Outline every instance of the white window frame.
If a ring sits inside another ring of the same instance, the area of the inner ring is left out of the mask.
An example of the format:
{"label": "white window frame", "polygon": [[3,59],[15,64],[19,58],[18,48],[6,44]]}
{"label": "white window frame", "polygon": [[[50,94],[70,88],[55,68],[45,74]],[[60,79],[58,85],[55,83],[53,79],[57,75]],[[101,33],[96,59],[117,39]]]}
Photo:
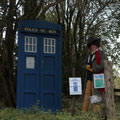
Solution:
{"label": "white window frame", "polygon": [[[25,52],[29,52],[36,53],[37,51],[37,37],[27,36],[25,36],[24,43],[25,43],[24,46],[24,50]],[[32,39],[32,43],[30,43],[30,37]],[[32,50],[30,50],[30,44],[32,46]],[[33,43],[33,39],[35,39],[35,44]],[[28,39],[28,43],[27,44],[26,39]],[[27,51],[26,46],[28,46],[28,50]],[[35,50],[34,51],[33,46],[35,46]]]}
{"label": "white window frame", "polygon": [[[56,39],[54,38],[44,38],[44,49],[43,47],[44,51],[43,49],[44,53],[46,53],[55,54],[56,52]],[[54,40],[54,45],[52,45],[52,41]],[[52,40],[50,41],[51,43],[49,46],[49,40]],[[52,47],[54,47],[54,51],[52,51]],[[46,45],[46,41],[47,39],[47,43]],[[47,50],[46,52],[46,48],[47,46]],[[50,47],[50,52],[49,50]]]}

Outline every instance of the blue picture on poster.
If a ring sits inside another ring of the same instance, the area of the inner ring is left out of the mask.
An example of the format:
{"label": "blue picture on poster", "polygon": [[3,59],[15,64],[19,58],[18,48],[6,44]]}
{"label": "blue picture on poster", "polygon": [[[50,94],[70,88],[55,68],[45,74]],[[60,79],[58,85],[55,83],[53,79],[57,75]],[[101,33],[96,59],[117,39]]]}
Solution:
{"label": "blue picture on poster", "polygon": [[73,90],[74,92],[78,92],[78,83],[77,82],[73,82]]}
{"label": "blue picture on poster", "polygon": [[100,88],[105,88],[104,81],[104,74],[94,74],[94,88],[97,88],[95,89]]}

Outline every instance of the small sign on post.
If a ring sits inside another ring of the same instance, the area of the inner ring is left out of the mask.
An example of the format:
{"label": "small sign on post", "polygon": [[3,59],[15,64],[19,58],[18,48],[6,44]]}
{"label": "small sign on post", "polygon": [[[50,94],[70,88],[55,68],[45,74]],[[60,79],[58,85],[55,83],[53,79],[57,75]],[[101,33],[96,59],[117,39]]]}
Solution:
{"label": "small sign on post", "polygon": [[94,74],[94,87],[95,89],[100,88],[105,88],[104,81],[104,74]]}
{"label": "small sign on post", "polygon": [[81,95],[82,93],[82,87],[81,82],[81,78],[76,77],[78,78],[74,77],[71,77],[73,78],[69,78],[69,85],[70,95]]}

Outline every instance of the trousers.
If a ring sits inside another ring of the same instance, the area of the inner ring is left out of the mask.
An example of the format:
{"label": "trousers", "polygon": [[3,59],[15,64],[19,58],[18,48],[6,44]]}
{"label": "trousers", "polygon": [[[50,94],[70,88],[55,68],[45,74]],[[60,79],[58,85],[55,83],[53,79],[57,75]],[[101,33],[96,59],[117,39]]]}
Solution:
{"label": "trousers", "polygon": [[[94,89],[93,82],[91,80],[87,80],[86,86],[84,99],[82,109],[83,112],[87,112],[89,110],[90,100],[90,96],[94,95]],[[101,109],[100,104],[98,104],[94,103],[96,104],[92,104],[92,109],[94,113],[98,112],[99,114],[101,111]]]}

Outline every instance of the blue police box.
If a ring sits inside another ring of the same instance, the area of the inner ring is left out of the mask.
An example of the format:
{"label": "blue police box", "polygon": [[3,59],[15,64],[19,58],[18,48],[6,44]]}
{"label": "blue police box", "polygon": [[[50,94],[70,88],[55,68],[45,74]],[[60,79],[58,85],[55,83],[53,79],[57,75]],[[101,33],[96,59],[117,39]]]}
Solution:
{"label": "blue police box", "polygon": [[53,112],[57,110],[61,110],[62,82],[62,43],[61,30],[61,26],[57,24],[53,23],[46,22],[42,22],[38,20],[33,20],[29,21],[26,20],[24,21],[19,22],[18,31],[18,59],[17,80],[17,108],[28,108],[34,105],[38,102],[39,102],[39,107],[44,109],[53,111]]}

